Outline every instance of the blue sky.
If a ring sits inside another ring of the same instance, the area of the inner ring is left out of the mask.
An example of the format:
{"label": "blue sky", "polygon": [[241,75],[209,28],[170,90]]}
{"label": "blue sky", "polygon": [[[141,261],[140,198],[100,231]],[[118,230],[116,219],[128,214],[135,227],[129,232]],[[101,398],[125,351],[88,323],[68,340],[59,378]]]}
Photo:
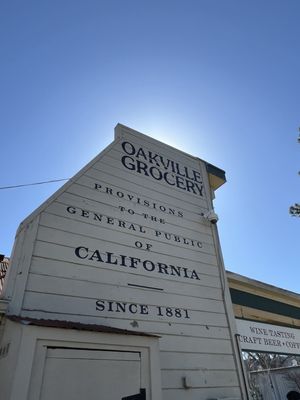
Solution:
{"label": "blue sky", "polygon": [[[300,94],[300,4],[298,0],[279,1],[209,0],[150,0],[61,0],[27,1],[3,0],[0,5],[0,44],[1,48],[0,79],[0,122],[2,143],[0,185],[4,186],[71,177],[113,140],[113,127],[119,122],[201,158],[225,170],[228,182],[216,192],[215,208],[220,218],[218,224],[225,265],[229,270],[294,291],[300,292],[299,239],[300,220],[289,216],[288,207],[299,200],[300,178],[297,173],[300,168],[298,137]],[[16,230],[21,221],[62,184],[52,184],[1,191],[1,254],[10,255]]]}

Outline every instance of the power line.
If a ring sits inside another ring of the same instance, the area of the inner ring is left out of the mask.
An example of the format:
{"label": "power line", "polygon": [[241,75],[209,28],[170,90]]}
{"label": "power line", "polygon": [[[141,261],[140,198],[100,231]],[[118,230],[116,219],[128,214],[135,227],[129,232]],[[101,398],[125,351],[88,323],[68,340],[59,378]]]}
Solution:
{"label": "power line", "polygon": [[30,183],[17,185],[8,186],[0,187],[0,190],[9,189],[24,187],[29,186],[39,185],[51,183],[56,182],[65,181],[69,179],[70,178],[64,178],[66,179],[61,179],[51,180],[39,182]]}

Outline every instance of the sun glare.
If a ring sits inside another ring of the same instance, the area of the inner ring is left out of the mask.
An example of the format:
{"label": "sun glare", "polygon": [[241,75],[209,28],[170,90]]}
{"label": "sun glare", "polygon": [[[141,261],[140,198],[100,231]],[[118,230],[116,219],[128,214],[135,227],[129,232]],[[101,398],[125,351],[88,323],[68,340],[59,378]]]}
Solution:
{"label": "sun glare", "polygon": [[216,148],[213,138],[215,134],[209,132],[211,131],[203,126],[199,126],[196,131],[194,127],[182,124],[178,124],[175,126],[171,124],[167,126],[159,121],[155,121],[155,123],[147,124],[144,133],[181,151],[183,151],[193,156],[197,157],[213,164],[219,157],[221,155],[217,153],[220,151]]}

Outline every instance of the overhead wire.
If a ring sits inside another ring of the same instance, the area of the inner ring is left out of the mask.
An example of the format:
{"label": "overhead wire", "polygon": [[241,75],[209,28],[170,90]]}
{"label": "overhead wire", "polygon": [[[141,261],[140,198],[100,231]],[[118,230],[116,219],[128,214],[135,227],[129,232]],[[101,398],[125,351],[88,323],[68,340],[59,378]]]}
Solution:
{"label": "overhead wire", "polygon": [[40,182],[36,182],[24,184],[15,185],[7,186],[0,187],[0,190],[9,189],[24,187],[28,186],[32,186],[45,184],[57,182],[64,181],[66,181],[70,178],[65,178],[63,179],[57,179],[45,181]]}

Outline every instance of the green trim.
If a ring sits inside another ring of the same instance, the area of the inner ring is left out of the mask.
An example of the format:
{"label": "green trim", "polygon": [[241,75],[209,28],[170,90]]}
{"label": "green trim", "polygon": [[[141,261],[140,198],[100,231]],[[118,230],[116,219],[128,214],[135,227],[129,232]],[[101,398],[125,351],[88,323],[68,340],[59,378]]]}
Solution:
{"label": "green trim", "polygon": [[245,292],[235,289],[230,289],[231,298],[233,303],[234,304],[249,307],[260,310],[289,317],[297,319],[300,319],[300,303],[298,307],[294,306],[267,298],[259,296]]}
{"label": "green trim", "polygon": [[211,164],[206,162],[206,169],[208,173],[209,174],[213,175],[225,182],[226,182],[225,171]]}

